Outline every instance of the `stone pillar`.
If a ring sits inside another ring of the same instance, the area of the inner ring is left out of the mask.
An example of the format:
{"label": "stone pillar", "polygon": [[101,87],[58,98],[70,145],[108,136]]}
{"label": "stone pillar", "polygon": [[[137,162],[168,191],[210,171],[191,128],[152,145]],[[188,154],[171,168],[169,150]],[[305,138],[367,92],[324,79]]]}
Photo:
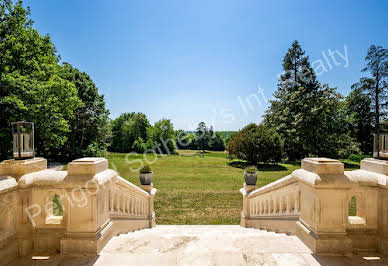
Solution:
{"label": "stone pillar", "polygon": [[66,235],[60,242],[61,253],[66,254],[79,254],[96,255],[105,245],[110,238],[111,229],[112,224],[110,220],[108,208],[104,208],[108,199],[111,187],[110,180],[117,174],[108,169],[108,161],[104,158],[83,158],[74,161],[68,164],[68,175],[65,182],[67,191],[69,196],[68,201],[68,218]]}
{"label": "stone pillar", "polygon": [[154,196],[156,193],[157,189],[153,188],[153,183],[150,184],[152,185],[141,185],[141,189],[149,193],[150,196],[148,202],[148,212],[149,228],[155,227],[156,225],[154,207]]}
{"label": "stone pillar", "polygon": [[388,161],[371,158],[367,158],[362,160],[360,165],[362,170],[378,174],[378,183],[380,187],[378,195],[378,233],[378,251],[384,255],[388,255]]}
{"label": "stone pillar", "polygon": [[250,193],[256,189],[257,189],[257,186],[255,185],[248,185],[245,183],[244,182],[244,187],[240,189],[241,194],[242,192],[243,198],[243,210],[241,214],[241,221],[240,223],[241,227],[249,227],[250,209],[250,200],[248,197]]}
{"label": "stone pillar", "polygon": [[347,192],[351,185],[348,179],[344,174],[344,165],[339,161],[326,158],[307,158],[302,161],[302,169],[296,170],[291,174],[300,180],[300,216],[297,225],[296,234],[314,253],[321,254],[347,254],[351,253],[352,247],[351,240],[348,236],[346,230],[346,225],[347,213],[345,213]]}
{"label": "stone pillar", "polygon": [[33,229],[31,224],[28,220],[24,211],[32,202],[31,189],[18,190],[18,182],[22,176],[47,169],[47,160],[43,158],[33,158],[35,159],[17,160],[5,160],[0,163],[0,191],[0,237],[2,240],[0,244],[0,258],[4,258],[0,264],[11,260],[18,256],[23,256],[28,254],[32,251],[33,245]]}

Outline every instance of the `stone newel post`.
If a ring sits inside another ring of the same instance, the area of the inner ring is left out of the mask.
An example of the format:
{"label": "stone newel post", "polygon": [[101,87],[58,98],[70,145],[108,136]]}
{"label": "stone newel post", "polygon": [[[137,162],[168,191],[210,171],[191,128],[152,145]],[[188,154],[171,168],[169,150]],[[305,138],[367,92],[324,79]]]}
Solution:
{"label": "stone newel post", "polygon": [[240,189],[240,191],[243,196],[243,210],[241,214],[241,220],[240,225],[243,227],[249,227],[248,222],[249,224],[250,212],[250,207],[248,195],[253,191],[257,189],[258,188],[257,185],[248,185],[245,183],[244,182],[244,187]]}
{"label": "stone newel post", "polygon": [[68,223],[65,237],[61,241],[61,252],[65,254],[79,253],[90,254],[97,254],[110,238],[109,233],[109,228],[113,225],[110,221],[108,206],[109,198],[109,191],[111,190],[112,180],[117,174],[113,171],[108,169],[108,161],[104,158],[83,158],[74,161],[68,164],[68,176],[65,182],[67,183],[66,188],[69,196]]}
{"label": "stone newel post", "polygon": [[299,220],[297,223],[296,235],[315,253],[322,254],[348,254],[352,251],[351,241],[346,232],[347,215],[346,211],[347,201],[347,193],[351,185],[348,178],[344,174],[344,164],[336,160],[325,158],[307,158],[302,161],[302,169],[296,170],[291,174],[300,181],[301,198],[300,200],[301,208]]}
{"label": "stone newel post", "polygon": [[148,193],[149,193],[150,197],[148,203],[148,212],[149,228],[155,227],[156,225],[155,219],[154,204],[154,196],[156,193],[157,189],[155,188],[153,188],[153,183],[150,184],[152,185],[142,185],[140,186],[141,188],[142,189]]}

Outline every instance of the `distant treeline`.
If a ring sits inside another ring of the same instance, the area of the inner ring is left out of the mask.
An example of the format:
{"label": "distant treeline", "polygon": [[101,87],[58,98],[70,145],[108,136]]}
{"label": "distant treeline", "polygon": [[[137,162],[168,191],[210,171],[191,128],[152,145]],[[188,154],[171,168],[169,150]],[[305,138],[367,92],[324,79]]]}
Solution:
{"label": "distant treeline", "polygon": [[175,131],[170,120],[163,119],[151,125],[144,113],[123,113],[116,119],[111,121],[112,139],[109,151],[118,152],[126,152],[149,153],[153,152],[166,154],[175,153],[175,149],[214,150],[221,151],[225,150],[225,141],[223,137],[227,138],[232,134],[222,134],[213,130],[213,127],[208,128],[204,122],[199,123],[197,130],[194,132],[189,132],[182,130]]}

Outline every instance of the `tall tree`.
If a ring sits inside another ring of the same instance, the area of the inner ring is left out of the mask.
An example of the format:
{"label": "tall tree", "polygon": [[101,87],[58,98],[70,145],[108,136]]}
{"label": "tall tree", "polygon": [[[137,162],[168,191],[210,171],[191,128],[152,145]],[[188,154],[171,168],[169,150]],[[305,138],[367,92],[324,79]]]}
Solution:
{"label": "tall tree", "polygon": [[374,105],[375,121],[375,132],[378,136],[380,129],[379,125],[380,123],[381,115],[384,115],[387,105],[387,92],[388,86],[387,82],[388,76],[388,50],[380,46],[371,45],[369,49],[365,58],[366,62],[367,62],[366,67],[361,71],[369,71],[373,79],[373,85],[369,87],[366,87],[370,94]]}
{"label": "tall tree", "polygon": [[338,157],[338,152],[347,141],[351,141],[344,135],[342,122],[345,121],[338,114],[341,103],[341,96],[336,92],[335,88],[331,88],[325,84],[321,85],[317,80],[314,71],[310,65],[308,57],[302,49],[297,41],[295,41],[285,55],[283,62],[284,73],[280,77],[277,90],[274,95],[275,99],[271,101],[271,105],[266,112],[265,117],[265,124],[274,129],[279,133],[284,143],[284,150],[289,160],[295,160],[300,159],[306,156],[325,156]]}
{"label": "tall tree", "polygon": [[101,156],[107,147],[109,134],[109,127],[108,120],[109,112],[105,107],[104,96],[99,94],[97,87],[89,75],[81,71],[67,63],[64,63],[62,70],[61,76],[74,84],[77,90],[77,95],[81,102],[81,103],[76,110],[73,117],[70,122],[70,130],[64,151],[64,156],[69,159],[73,159],[78,157],[93,156]]}
{"label": "tall tree", "polygon": [[348,122],[350,126],[350,130],[352,137],[356,139],[356,141],[360,143],[360,148],[362,152],[368,154],[372,152],[372,142],[373,122],[374,114],[371,109],[372,107],[371,103],[372,103],[371,97],[365,92],[371,91],[374,86],[374,80],[369,78],[361,78],[359,82],[352,85],[352,90],[345,100],[345,110]]}
{"label": "tall tree", "polygon": [[163,154],[170,154],[175,153],[176,147],[176,135],[174,130],[173,125],[169,119],[161,119],[154,124],[154,126],[148,128],[147,131],[149,137],[154,143],[155,148],[155,152]]}
{"label": "tall tree", "polygon": [[135,141],[142,142],[146,142],[148,139],[148,135],[147,131],[150,126],[150,124],[145,114],[141,113],[125,113],[121,114],[118,118],[112,121],[112,144],[110,148],[111,151],[124,152],[129,152],[133,151]]}
{"label": "tall tree", "polygon": [[42,36],[33,26],[33,22],[29,19],[30,11],[24,8],[21,0],[14,3],[10,0],[2,0],[0,4],[0,122],[0,155],[1,159],[9,157],[12,146],[10,122],[20,120],[27,120],[35,123],[35,146],[38,155],[50,158],[55,158],[67,140],[70,129],[69,122],[80,102],[77,96],[77,91],[74,85],[60,76],[61,69],[58,64],[59,58],[49,36]]}
{"label": "tall tree", "polygon": [[209,133],[209,131],[205,123],[206,122],[200,122],[198,125],[196,132],[196,138],[198,142],[200,150],[201,149],[204,153],[205,151],[205,149],[208,148],[208,144],[210,140]]}

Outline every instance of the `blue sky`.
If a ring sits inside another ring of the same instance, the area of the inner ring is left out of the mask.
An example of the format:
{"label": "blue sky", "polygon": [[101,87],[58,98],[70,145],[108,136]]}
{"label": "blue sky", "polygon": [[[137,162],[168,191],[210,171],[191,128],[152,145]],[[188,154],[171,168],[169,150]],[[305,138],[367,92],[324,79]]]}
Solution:
{"label": "blue sky", "polygon": [[[123,112],[144,112],[152,123],[162,118],[170,118],[176,129],[192,130],[201,120],[213,125],[216,130],[237,130],[252,122],[260,122],[276,87],[278,76],[282,69],[281,63],[286,52],[294,40],[298,40],[319,72],[318,79],[336,88],[344,95],[348,94],[352,84],[365,74],[361,73],[367,48],[372,44],[381,45],[388,48],[388,1],[315,1],[203,0],[161,0],[157,1],[141,0],[97,0],[91,1],[81,0],[27,0],[25,4],[30,6],[35,26],[40,32],[51,36],[62,59],[90,75],[106,98],[107,105],[113,119]],[[330,49],[333,55],[329,56]]]}

